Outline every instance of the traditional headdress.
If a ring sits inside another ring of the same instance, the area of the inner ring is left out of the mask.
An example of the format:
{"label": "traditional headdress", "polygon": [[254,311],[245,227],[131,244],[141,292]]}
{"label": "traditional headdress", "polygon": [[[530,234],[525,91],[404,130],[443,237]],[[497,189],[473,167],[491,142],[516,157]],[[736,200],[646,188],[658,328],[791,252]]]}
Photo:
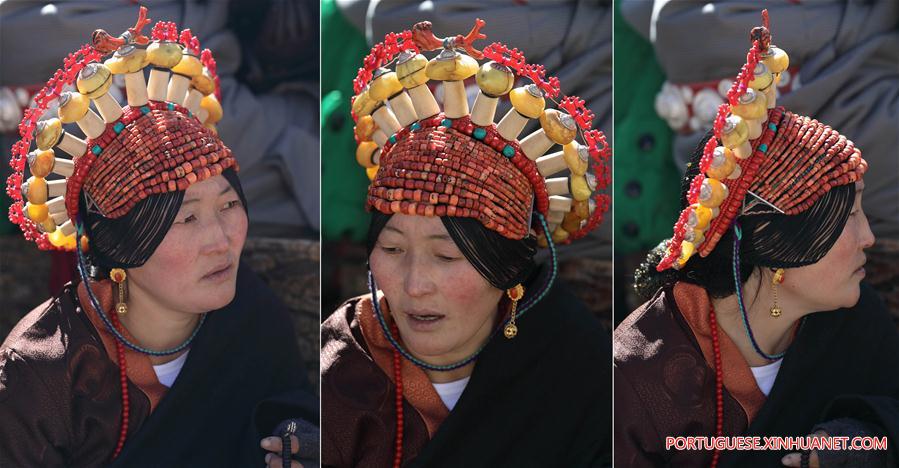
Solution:
{"label": "traditional headdress", "polygon": [[[707,142],[695,175],[687,193],[688,206],[682,211],[674,227],[674,234],[667,247],[667,254],[656,267],[660,271],[670,268],[680,269],[697,252],[705,258],[740,216],[795,215],[808,211],[833,188],[850,184],[860,179],[868,166],[852,142],[828,126],[810,118],[794,114],[776,106],[775,87],[782,73],[790,63],[785,51],[771,44],[767,11],[762,14],[764,26],[754,28],[749,35],[752,45],[744,65],[728,93],[728,100],[719,107],[711,138]],[[800,248],[784,249],[785,244],[760,246],[766,266],[796,267],[816,262],[830,249],[841,231],[842,223],[822,222],[806,227],[802,235],[806,240]]]}
{"label": "traditional headdress", "polygon": [[[146,18],[146,8],[141,7],[138,22],[119,37],[113,37],[102,30],[94,31],[91,45],[85,45],[65,59],[64,65],[34,97],[35,106],[27,109],[19,126],[20,140],[13,145],[11,163],[14,173],[7,179],[7,193],[13,199],[9,219],[21,228],[26,238],[36,242],[41,249],[75,250],[80,201],[83,195],[88,209],[110,219],[120,218],[148,195],[185,190],[192,183],[208,178],[237,165],[230,151],[216,136],[214,124],[222,117],[215,63],[209,50],[200,51],[199,42],[188,29],[181,31],[171,22],[157,22],[149,39],[140,31],[152,21]],[[124,75],[128,106],[123,107],[108,92],[114,75]],[[76,123],[85,137],[80,137],[62,125]],[[53,106],[57,109],[58,117],[44,116]],[[25,180],[26,164],[32,175]],[[149,81],[145,77],[145,68],[149,68]],[[52,173],[61,177],[50,180]],[[100,115],[90,108],[91,102]]]}
{"label": "traditional headdress", "polygon": [[[142,6],[136,25],[117,37],[96,29],[91,42],[66,57],[64,64],[34,97],[35,106],[26,110],[19,126],[20,140],[13,145],[11,163],[14,172],[7,180],[7,194],[13,199],[8,218],[42,249],[77,250],[79,271],[93,307],[116,340],[123,395],[122,427],[113,458],[122,450],[128,430],[129,404],[124,347],[150,355],[170,355],[184,350],[197,333],[206,315],[185,343],[168,350],[148,350],[126,339],[116,314],[106,314],[90,287],[84,253],[87,247],[86,218],[100,218],[113,223],[128,217],[140,205],[142,211],[153,211],[163,205],[142,206],[167,194],[183,192],[192,184],[237,168],[236,160],[217,136],[214,124],[223,117],[215,63],[209,50],[200,51],[199,42],[188,29],[180,31],[173,22],[157,22],[149,39],[141,30],[151,22]],[[132,246],[121,249],[152,251],[159,244],[177,210],[173,201],[167,199],[168,225],[156,217],[143,228],[149,232],[141,249]],[[114,75],[124,75],[128,104],[123,107],[108,92]],[[125,236],[128,225],[99,230],[97,237],[115,237],[115,231]],[[86,136],[80,137],[62,125],[75,123]],[[116,261],[132,266],[147,260],[130,258]],[[110,276],[117,282],[124,280],[124,271],[113,271]],[[44,117],[55,106],[58,117]],[[26,163],[32,176],[25,180]]]}
{"label": "traditional headdress", "polygon": [[[534,226],[544,246],[546,234],[540,220],[544,218],[551,242],[566,243],[582,237],[598,226],[609,205],[608,195],[599,192],[609,184],[610,173],[606,166],[610,152],[602,132],[591,128],[594,115],[576,95],[560,99],[557,109],[545,109],[546,100],[560,97],[559,79],[546,76],[544,66],[527,63],[523,53],[496,42],[479,51],[472,43],[487,36],[479,33],[485,22],[479,19],[469,34],[440,38],[433,35],[429,21],[416,24],[411,31],[387,34],[383,43],[375,44],[354,81],[353,116],[356,121],[357,159],[372,180],[368,193],[367,207],[387,214],[400,213],[428,216],[468,217],[478,219],[485,227],[511,239],[523,239]],[[463,80],[476,75],[479,92],[470,111]],[[513,107],[496,125],[493,121],[499,99],[507,94]],[[429,79],[441,82],[444,99],[442,111],[428,85]],[[541,128],[519,141],[518,136],[531,119],[539,119]],[[421,52],[439,50],[439,54],[429,61]],[[513,90],[517,79],[531,82]],[[545,155],[554,145],[561,145],[561,151]],[[568,170],[568,177],[550,177]],[[479,67],[476,59],[491,59]],[[395,61],[395,71],[384,68]]]}

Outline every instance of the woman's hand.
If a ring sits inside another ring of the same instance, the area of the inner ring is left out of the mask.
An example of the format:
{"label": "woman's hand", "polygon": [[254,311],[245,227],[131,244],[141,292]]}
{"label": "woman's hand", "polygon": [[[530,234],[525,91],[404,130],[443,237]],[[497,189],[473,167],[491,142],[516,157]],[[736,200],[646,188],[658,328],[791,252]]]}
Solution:
{"label": "woman's hand", "polygon": [[[782,458],[782,463],[784,466],[802,468],[802,452],[795,452],[787,455]],[[814,450],[809,453],[807,466],[810,468],[819,468],[820,466],[817,451]],[[812,438],[826,437],[829,435],[824,431],[820,430],[808,436]]]}
{"label": "woman's hand", "polygon": [[[267,437],[261,440],[260,444],[263,449],[269,452],[265,456],[266,468],[288,468],[282,465],[282,459],[281,455],[282,449],[282,443],[281,438],[272,436],[273,437]],[[291,454],[297,454],[299,447],[299,439],[294,435],[290,435],[291,445]],[[297,461],[290,461],[289,468],[302,468],[302,465]]]}

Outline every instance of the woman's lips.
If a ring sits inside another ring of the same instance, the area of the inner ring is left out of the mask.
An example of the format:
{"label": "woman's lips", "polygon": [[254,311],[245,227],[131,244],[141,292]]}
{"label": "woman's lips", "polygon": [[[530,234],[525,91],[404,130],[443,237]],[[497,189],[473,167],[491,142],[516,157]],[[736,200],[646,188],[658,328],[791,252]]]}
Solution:
{"label": "woman's lips", "polygon": [[210,281],[215,282],[220,282],[225,280],[229,278],[233,265],[232,263],[228,263],[228,264],[221,266],[216,267],[211,271],[202,277],[202,280]]}
{"label": "woman's lips", "polygon": [[403,315],[406,319],[406,324],[414,331],[425,332],[435,330],[445,318],[445,315],[430,311],[423,311],[415,310],[403,312]]}

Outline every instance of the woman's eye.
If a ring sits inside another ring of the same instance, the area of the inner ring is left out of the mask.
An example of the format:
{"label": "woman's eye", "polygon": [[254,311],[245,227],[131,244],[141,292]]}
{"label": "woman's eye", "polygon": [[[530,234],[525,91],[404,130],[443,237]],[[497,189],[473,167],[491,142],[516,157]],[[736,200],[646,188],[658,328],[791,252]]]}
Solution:
{"label": "woman's eye", "polygon": [[185,224],[193,222],[197,220],[197,217],[194,215],[190,215],[186,217],[181,219],[179,222],[183,224]]}
{"label": "woman's eye", "polygon": [[437,254],[436,257],[441,260],[446,262],[450,262],[458,260],[460,257],[449,255],[447,255]]}
{"label": "woman's eye", "polygon": [[240,206],[241,202],[238,200],[233,200],[224,204],[222,208],[222,211],[236,207]]}
{"label": "woman's eye", "polygon": [[380,249],[384,252],[388,254],[396,254],[401,253],[401,249],[397,247],[389,246],[380,246]]}

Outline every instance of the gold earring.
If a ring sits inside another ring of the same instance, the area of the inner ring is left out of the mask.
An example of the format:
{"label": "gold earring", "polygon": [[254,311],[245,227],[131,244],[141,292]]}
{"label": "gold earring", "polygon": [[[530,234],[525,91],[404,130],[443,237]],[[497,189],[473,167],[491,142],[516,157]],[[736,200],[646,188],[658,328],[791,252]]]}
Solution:
{"label": "gold earring", "polygon": [[110,272],[110,278],[117,284],[118,301],[115,307],[116,312],[120,315],[125,315],[128,311],[127,304],[125,303],[126,295],[126,283],[127,275],[124,269],[118,268],[113,268]]}
{"label": "gold earring", "polygon": [[523,285],[519,284],[511,288],[506,290],[506,294],[512,302],[510,317],[510,322],[504,327],[504,335],[508,340],[513,338],[518,334],[518,329],[515,323],[517,306],[518,301],[523,297],[525,291]]}
{"label": "gold earring", "polygon": [[770,311],[770,315],[773,317],[781,317],[783,310],[777,305],[778,299],[777,290],[777,286],[784,281],[784,268],[779,268],[774,270],[774,274],[771,282],[773,290],[774,300],[774,304]]}

